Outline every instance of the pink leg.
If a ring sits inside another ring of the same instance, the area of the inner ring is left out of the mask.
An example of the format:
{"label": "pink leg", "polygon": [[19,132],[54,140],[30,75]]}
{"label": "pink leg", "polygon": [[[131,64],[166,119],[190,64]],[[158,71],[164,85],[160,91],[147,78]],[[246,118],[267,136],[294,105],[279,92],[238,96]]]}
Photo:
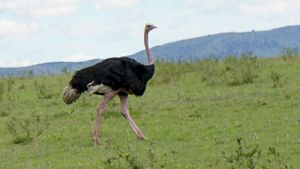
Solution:
{"label": "pink leg", "polygon": [[117,95],[118,92],[116,91],[112,91],[107,93],[104,95],[104,98],[102,102],[97,110],[96,120],[95,125],[95,127],[92,134],[93,136],[93,140],[95,144],[99,144],[98,134],[99,132],[100,124],[102,117],[104,113],[105,108],[109,101],[116,95]]}
{"label": "pink leg", "polygon": [[119,95],[121,103],[121,106],[122,114],[128,121],[131,127],[139,139],[147,139],[135,123],[131,117],[128,110],[127,105],[127,100],[128,96],[126,95],[127,96],[121,95]]}

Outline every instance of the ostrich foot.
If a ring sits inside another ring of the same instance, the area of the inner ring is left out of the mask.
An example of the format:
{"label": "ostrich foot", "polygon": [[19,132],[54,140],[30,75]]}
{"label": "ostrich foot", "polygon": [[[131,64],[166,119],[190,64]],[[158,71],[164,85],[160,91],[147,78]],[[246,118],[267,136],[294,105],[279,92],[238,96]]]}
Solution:
{"label": "ostrich foot", "polygon": [[97,137],[93,137],[93,141],[95,145],[99,145],[99,139]]}
{"label": "ostrich foot", "polygon": [[149,140],[149,138],[143,135],[139,135],[137,136],[139,140]]}
{"label": "ostrich foot", "polygon": [[97,145],[99,144],[98,134],[96,133],[99,133],[95,130],[94,129],[92,136],[94,144]]}

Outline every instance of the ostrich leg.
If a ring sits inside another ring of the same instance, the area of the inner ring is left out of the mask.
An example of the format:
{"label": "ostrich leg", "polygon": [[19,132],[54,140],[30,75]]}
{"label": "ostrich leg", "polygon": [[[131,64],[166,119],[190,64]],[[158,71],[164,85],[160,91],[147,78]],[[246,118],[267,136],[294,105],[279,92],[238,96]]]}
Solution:
{"label": "ostrich leg", "polygon": [[104,96],[104,98],[99,107],[97,110],[96,120],[95,125],[95,127],[92,134],[93,136],[93,140],[95,144],[99,144],[98,134],[99,132],[100,124],[102,117],[104,113],[105,108],[108,103],[113,97],[117,95],[118,91],[113,91],[106,93]]}
{"label": "ostrich leg", "polygon": [[127,105],[127,100],[128,96],[127,95],[123,96],[125,95],[119,95],[119,96],[121,103],[121,108],[122,114],[128,121],[131,127],[139,139],[144,140],[142,139],[147,139],[142,132],[135,123],[131,117],[128,110]]}

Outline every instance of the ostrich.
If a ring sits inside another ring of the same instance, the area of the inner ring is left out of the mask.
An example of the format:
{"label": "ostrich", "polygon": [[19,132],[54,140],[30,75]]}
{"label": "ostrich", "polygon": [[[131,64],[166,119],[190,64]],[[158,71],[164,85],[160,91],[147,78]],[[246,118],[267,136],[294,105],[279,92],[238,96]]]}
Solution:
{"label": "ostrich", "polygon": [[66,104],[70,104],[77,100],[83,92],[87,91],[89,95],[93,94],[102,95],[104,97],[97,110],[95,125],[95,127],[92,132],[92,137],[95,144],[99,144],[98,133],[99,133],[100,123],[105,110],[105,108],[109,101],[118,95],[121,103],[121,115],[126,119],[127,119],[132,129],[138,138],[142,140],[147,138],[138,127],[130,115],[127,106],[127,100],[129,93],[138,96],[142,96],[146,89],[147,82],[152,78],[155,69],[154,64],[154,60],[148,44],[148,33],[157,27],[151,24],[146,24],[144,32],[144,43],[147,56],[148,64],[146,65],[139,63],[133,59],[127,57],[113,58],[106,59],[96,65],[85,68],[81,70],[77,71],[63,92],[63,99]]}

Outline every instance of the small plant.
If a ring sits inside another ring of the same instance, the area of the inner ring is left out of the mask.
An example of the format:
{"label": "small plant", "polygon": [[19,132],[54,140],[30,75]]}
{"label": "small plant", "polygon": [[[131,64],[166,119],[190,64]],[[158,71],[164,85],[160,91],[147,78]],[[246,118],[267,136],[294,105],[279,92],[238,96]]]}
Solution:
{"label": "small plant", "polygon": [[240,62],[242,74],[242,82],[243,84],[248,83],[253,83],[254,80],[257,76],[257,69],[259,66],[258,62],[258,58],[254,55],[251,53],[245,53],[247,54],[242,54],[240,58]]}
{"label": "small plant", "polygon": [[0,117],[5,117],[10,115],[12,111],[11,107],[8,105],[0,107]]}
{"label": "small plant", "polygon": [[150,84],[167,84],[172,82],[176,82],[180,77],[183,72],[182,68],[182,64],[177,64],[169,62],[159,61],[158,61],[156,69],[157,72],[154,75],[153,81],[152,79],[150,82]]}
{"label": "small plant", "polygon": [[42,134],[44,130],[49,126],[47,116],[43,119],[40,115],[36,115],[32,114],[31,117],[21,118],[12,117],[6,122],[6,126],[8,130],[13,137],[13,143],[16,144],[22,144],[24,145],[29,143],[35,139],[37,137]]}
{"label": "small plant", "polygon": [[220,72],[221,74],[220,67],[220,61],[215,59],[207,59],[200,61],[198,64],[200,68],[201,74],[201,80],[204,81],[208,82],[210,84],[216,84],[220,83],[221,79],[219,78],[221,77]]}
{"label": "small plant", "polygon": [[66,67],[65,67],[60,71],[64,74],[69,75],[71,71]]}
{"label": "small plant", "polygon": [[248,54],[243,54],[239,57],[233,56],[229,56],[220,61],[221,60],[216,60],[210,59],[202,61],[200,61],[201,77],[202,81],[206,81],[210,84],[217,84],[221,83],[232,86],[240,85],[244,84],[253,83],[255,78],[257,77],[257,73],[258,63],[257,57],[251,54],[252,53],[246,53]]}
{"label": "small plant", "polygon": [[283,156],[281,156],[279,152],[273,147],[269,147],[267,153],[263,153],[263,152],[259,147],[258,145],[251,146],[247,145],[244,139],[240,137],[241,138],[237,138],[237,148],[234,153],[228,156],[227,157],[225,152],[225,166],[227,166],[227,168],[234,169],[254,169],[258,168],[267,169],[288,169],[293,167],[287,165],[285,161]]}
{"label": "small plant", "polygon": [[17,88],[21,90],[27,89],[26,88],[25,84],[22,84]]}
{"label": "small plant", "polygon": [[272,71],[270,75],[270,77],[273,83],[272,87],[275,88],[280,86],[280,74],[276,72]]}
{"label": "small plant", "polygon": [[8,78],[7,81],[7,90],[9,94],[11,92],[13,87],[15,83],[15,80],[12,78]]}
{"label": "small plant", "polygon": [[1,81],[0,83],[0,103],[3,99],[4,91],[4,85]]}
{"label": "small plant", "polygon": [[223,60],[222,71],[223,82],[224,82],[228,85],[232,85],[233,86],[242,84],[242,80],[243,76],[242,75],[242,71],[240,65],[240,59],[235,56],[228,56]]}
{"label": "small plant", "polygon": [[148,160],[150,164],[149,165],[147,168],[164,168],[166,167],[168,163],[166,161],[162,161],[160,157],[159,159],[159,156],[155,153],[154,144],[151,140],[150,145],[148,149],[148,153],[147,156],[148,154],[147,158],[148,156],[147,162]]}
{"label": "small plant", "polygon": [[298,48],[288,47],[286,48],[284,48],[281,53],[282,53],[281,56],[283,59],[285,61],[290,60],[288,59],[294,58],[299,56],[299,53]]}
{"label": "small plant", "polygon": [[231,163],[235,164],[240,167],[245,168],[251,169],[255,169],[261,157],[261,150],[259,150],[258,145],[255,145],[252,149],[243,142],[243,138],[237,138],[237,142],[238,146],[236,152],[236,153],[228,158],[227,159],[228,162]]}
{"label": "small plant", "polygon": [[244,84],[253,83],[254,79],[258,76],[257,75],[256,71],[258,67],[257,58],[250,53],[251,54],[242,54],[239,58],[232,56],[230,56],[224,59],[223,63],[224,68],[223,68],[225,79],[224,80],[226,84],[231,85],[240,85]]}
{"label": "small plant", "polygon": [[128,144],[128,148],[126,150],[122,150],[120,149],[122,148],[118,147],[113,148],[114,155],[108,158],[104,161],[105,168],[109,168],[113,169],[118,168],[127,168],[136,169],[157,168],[165,168],[167,164],[166,162],[162,162],[157,156],[157,155],[154,150],[154,146],[152,141],[149,148],[146,161],[142,161],[140,157],[138,155],[138,149],[137,151],[135,147],[132,142]]}
{"label": "small plant", "polygon": [[104,161],[105,168],[112,168],[110,169],[119,168],[125,168],[140,169],[145,168],[142,163],[139,162],[136,154],[132,153],[130,151],[130,147],[128,151],[130,152],[127,152],[122,151],[119,147],[115,147],[117,148],[114,148],[114,152],[117,153],[113,156],[108,158]]}
{"label": "small plant", "polygon": [[38,98],[41,99],[49,99],[53,97],[53,94],[49,93],[49,91],[51,91],[48,86],[47,87],[45,83],[40,83],[36,81],[34,81],[35,90],[36,90]]}
{"label": "small plant", "polygon": [[0,110],[0,117],[5,117],[9,115],[10,114],[6,111],[2,110]]}
{"label": "small plant", "polygon": [[33,70],[28,70],[30,71],[24,72],[26,74],[23,76],[32,77],[34,76],[34,74]]}

